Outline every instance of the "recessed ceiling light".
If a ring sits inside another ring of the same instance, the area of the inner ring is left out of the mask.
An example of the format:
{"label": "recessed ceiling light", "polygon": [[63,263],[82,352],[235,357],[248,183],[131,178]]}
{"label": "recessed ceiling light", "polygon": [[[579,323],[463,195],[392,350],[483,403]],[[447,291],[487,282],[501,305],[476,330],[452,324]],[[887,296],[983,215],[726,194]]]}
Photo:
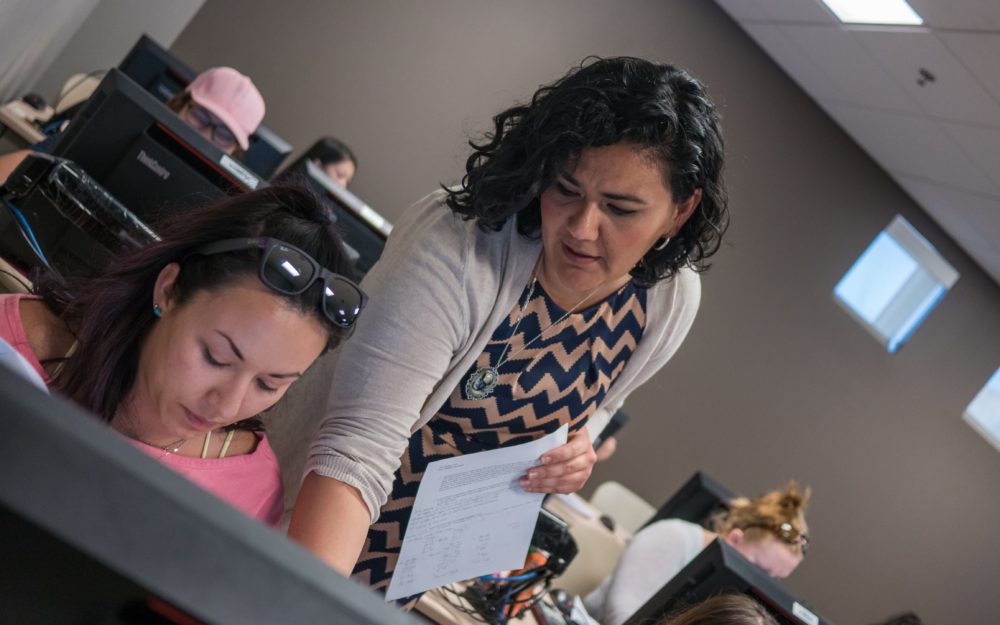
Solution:
{"label": "recessed ceiling light", "polygon": [[842,22],[858,24],[917,25],[923,24],[923,20],[905,0],[822,0],[827,6]]}

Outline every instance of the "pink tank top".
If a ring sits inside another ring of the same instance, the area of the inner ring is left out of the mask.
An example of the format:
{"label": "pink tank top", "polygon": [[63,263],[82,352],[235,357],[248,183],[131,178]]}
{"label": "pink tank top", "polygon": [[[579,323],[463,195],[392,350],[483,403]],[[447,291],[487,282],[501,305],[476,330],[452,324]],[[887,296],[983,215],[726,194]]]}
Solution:
{"label": "pink tank top", "polygon": [[[134,446],[206,490],[251,516],[273,526],[278,526],[284,513],[283,492],[280,470],[277,459],[265,436],[258,433],[259,441],[253,453],[222,458],[193,458],[171,454],[128,438]],[[20,301],[25,298],[38,299],[30,294],[0,295],[0,337],[31,364],[48,384],[49,380],[40,362],[30,347],[20,313]]]}

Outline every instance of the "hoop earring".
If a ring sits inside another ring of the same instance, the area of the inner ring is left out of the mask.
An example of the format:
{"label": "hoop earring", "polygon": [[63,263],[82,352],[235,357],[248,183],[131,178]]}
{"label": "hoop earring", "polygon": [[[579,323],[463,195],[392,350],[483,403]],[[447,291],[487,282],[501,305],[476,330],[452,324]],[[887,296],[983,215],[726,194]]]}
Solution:
{"label": "hoop earring", "polygon": [[158,317],[158,318],[162,316],[162,311],[161,307],[157,304],[154,303],[153,310],[153,312],[154,316]]}
{"label": "hoop earring", "polygon": [[671,237],[663,237],[662,242],[657,244],[651,248],[656,251],[661,251],[666,248],[666,246],[671,242]]}

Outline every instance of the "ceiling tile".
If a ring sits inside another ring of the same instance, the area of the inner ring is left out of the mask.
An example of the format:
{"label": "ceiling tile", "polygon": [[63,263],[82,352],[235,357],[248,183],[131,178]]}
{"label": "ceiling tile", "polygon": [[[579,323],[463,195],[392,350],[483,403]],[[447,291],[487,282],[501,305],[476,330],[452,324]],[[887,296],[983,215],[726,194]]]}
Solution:
{"label": "ceiling tile", "polygon": [[[853,31],[854,37],[926,113],[937,118],[1000,126],[1000,104],[980,84],[976,78],[932,32],[911,29],[903,30],[866,30]],[[921,87],[918,72],[925,68],[933,77],[933,81],[925,81]]]}
{"label": "ceiling tile", "polygon": [[839,24],[839,20],[818,0],[755,0],[756,4],[766,13],[771,21],[809,23],[831,25]]}
{"label": "ceiling tile", "polygon": [[817,66],[829,77],[837,91],[836,99],[857,105],[915,113],[921,113],[920,108],[912,99],[858,42],[849,30],[843,28],[797,25],[781,25],[781,29],[809,58]]}
{"label": "ceiling tile", "polygon": [[926,25],[934,29],[950,29],[992,31],[1000,30],[1000,3],[995,0],[908,0],[913,9],[924,18]]}
{"label": "ceiling tile", "polygon": [[1000,129],[980,126],[945,122],[940,125],[953,138],[967,156],[976,163],[980,170],[987,174],[996,186],[1000,189]]}
{"label": "ceiling tile", "polygon": [[765,21],[770,18],[769,14],[764,10],[756,0],[716,0],[716,3],[731,16],[734,20],[742,22],[748,20],[761,21]]}
{"label": "ceiling tile", "polygon": [[992,194],[1000,193],[1000,189],[984,174],[935,121],[929,118],[897,114],[869,109],[821,102],[824,107],[840,124],[882,167],[891,172],[948,184],[983,193]]}
{"label": "ceiling tile", "polygon": [[942,41],[968,70],[977,78],[979,82],[996,100],[1000,102],[1000,31],[989,34],[973,33],[937,33]]}
{"label": "ceiling tile", "polygon": [[802,48],[777,25],[747,22],[742,25],[745,30],[769,56],[779,64],[785,72],[795,80],[801,88],[814,98],[836,99],[840,94],[840,90],[834,81],[830,79],[822,68],[815,64]]}
{"label": "ceiling tile", "polygon": [[980,266],[984,268],[996,281],[1000,283],[1000,242],[989,233],[1000,232],[1000,197],[971,193],[904,176],[897,176],[896,180]]}

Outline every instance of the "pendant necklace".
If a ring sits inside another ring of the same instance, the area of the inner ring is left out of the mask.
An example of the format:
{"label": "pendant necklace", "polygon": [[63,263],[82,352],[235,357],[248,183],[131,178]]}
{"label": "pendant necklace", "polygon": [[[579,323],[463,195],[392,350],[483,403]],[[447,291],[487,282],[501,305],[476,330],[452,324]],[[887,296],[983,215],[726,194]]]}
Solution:
{"label": "pendant necklace", "polygon": [[505,341],[505,346],[496,365],[481,367],[475,370],[465,384],[465,391],[466,399],[473,400],[485,399],[491,395],[499,381],[499,368],[507,361],[526,349],[534,342],[542,337],[546,332],[566,319],[581,305],[596,293],[604,285],[599,285],[558,319],[547,326],[518,350],[506,356],[510,343],[516,334],[527,307],[532,298],[537,281],[537,272],[535,272],[526,297],[521,309],[510,338]]}
{"label": "pendant necklace", "polygon": [[179,439],[166,445],[152,444],[140,438],[132,427],[123,429],[119,423],[118,427],[111,426],[125,436],[150,447],[157,448],[163,452],[160,458],[169,454],[177,455],[179,451],[190,439],[190,437]]}

